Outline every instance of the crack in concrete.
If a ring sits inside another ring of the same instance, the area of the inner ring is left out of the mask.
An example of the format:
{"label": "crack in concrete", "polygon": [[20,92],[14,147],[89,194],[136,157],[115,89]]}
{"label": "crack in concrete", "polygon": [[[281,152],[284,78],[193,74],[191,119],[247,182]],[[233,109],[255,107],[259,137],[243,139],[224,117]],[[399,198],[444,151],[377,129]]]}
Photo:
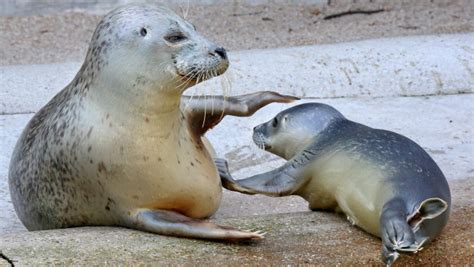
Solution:
{"label": "crack in concrete", "polygon": [[14,267],[15,266],[14,261],[9,258],[4,254],[3,255],[2,251],[0,251],[0,259],[4,259],[6,261],[10,264],[10,266]]}

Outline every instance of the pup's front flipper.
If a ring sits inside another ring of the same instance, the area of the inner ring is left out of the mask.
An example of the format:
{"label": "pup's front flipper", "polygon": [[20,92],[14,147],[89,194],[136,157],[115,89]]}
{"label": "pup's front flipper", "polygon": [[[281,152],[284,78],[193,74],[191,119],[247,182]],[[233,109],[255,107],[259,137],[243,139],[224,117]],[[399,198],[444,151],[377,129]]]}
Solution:
{"label": "pup's front flipper", "polygon": [[255,93],[237,96],[226,97],[220,96],[202,96],[198,97],[182,96],[182,105],[188,119],[192,124],[191,126],[195,133],[202,135],[208,130],[212,128],[220,122],[225,115],[242,116],[240,117],[250,116],[263,107],[271,103],[289,103],[300,98],[292,96],[277,94],[279,93],[268,91],[264,91]]}
{"label": "pup's front flipper", "polygon": [[165,235],[192,238],[229,241],[254,240],[263,239],[265,233],[259,231],[253,232],[239,230],[235,228],[226,226],[222,226],[205,221],[193,219],[172,211],[161,210],[139,209],[128,220],[127,226],[134,229]]}
{"label": "pup's front flipper", "polygon": [[225,188],[229,190],[238,192],[246,194],[254,194],[258,193],[253,190],[245,188],[239,185],[236,180],[234,180],[229,170],[227,160],[219,158],[217,158],[214,160],[221,179],[222,186]]}
{"label": "pup's front flipper", "polygon": [[219,173],[223,187],[229,190],[247,194],[261,194],[269,196],[286,196],[290,195],[297,190],[298,186],[307,179],[299,176],[299,171],[293,168],[290,164],[286,164],[279,168],[272,171],[260,174],[244,179],[238,180],[234,180],[229,171],[227,161],[224,159],[214,159]]}

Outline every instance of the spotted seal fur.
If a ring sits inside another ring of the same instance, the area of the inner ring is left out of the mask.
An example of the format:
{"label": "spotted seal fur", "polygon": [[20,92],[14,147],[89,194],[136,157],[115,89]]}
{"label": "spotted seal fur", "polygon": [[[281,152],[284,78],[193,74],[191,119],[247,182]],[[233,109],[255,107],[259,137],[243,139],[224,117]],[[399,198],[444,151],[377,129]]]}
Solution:
{"label": "spotted seal fur", "polygon": [[[152,5],[130,4],[113,10],[102,19],[95,30],[84,63],[73,80],[31,119],[18,140],[11,159],[9,171],[9,186],[13,205],[19,218],[29,231],[95,225],[120,226],[167,235],[210,239],[233,240],[262,238],[262,232],[244,231],[199,220],[211,216],[219,207],[222,191],[219,176],[210,153],[212,147],[203,136],[207,130],[215,126],[225,115],[248,116],[271,102],[290,102],[296,98],[271,92],[265,92],[226,98],[217,96],[194,99],[182,95],[186,89],[202,81],[224,73],[229,64],[225,49],[207,40],[196,31],[194,26],[165,7]],[[207,110],[212,104],[213,112]]]}

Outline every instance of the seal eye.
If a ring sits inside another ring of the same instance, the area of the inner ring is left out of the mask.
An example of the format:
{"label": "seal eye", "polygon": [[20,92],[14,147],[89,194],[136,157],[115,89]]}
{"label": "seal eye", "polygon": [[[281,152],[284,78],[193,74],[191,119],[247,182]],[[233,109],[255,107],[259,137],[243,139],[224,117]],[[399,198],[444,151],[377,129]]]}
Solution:
{"label": "seal eye", "polygon": [[173,33],[164,37],[165,40],[171,43],[177,43],[182,41],[188,38],[182,33]]}
{"label": "seal eye", "polygon": [[146,28],[142,28],[140,31],[140,35],[143,37],[145,37],[147,35],[147,31]]}
{"label": "seal eye", "polygon": [[278,119],[275,117],[272,122],[272,126],[275,127],[277,127],[278,123]]}

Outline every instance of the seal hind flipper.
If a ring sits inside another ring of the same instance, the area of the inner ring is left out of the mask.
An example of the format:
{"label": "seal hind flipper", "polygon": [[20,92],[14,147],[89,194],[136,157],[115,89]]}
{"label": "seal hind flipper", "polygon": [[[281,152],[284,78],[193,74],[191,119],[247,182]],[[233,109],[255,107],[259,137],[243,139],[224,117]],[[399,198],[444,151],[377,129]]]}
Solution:
{"label": "seal hind flipper", "polygon": [[222,96],[206,96],[192,99],[190,96],[183,96],[182,101],[186,108],[187,115],[189,119],[188,121],[192,122],[191,126],[195,133],[202,135],[210,129],[217,125],[226,115],[241,116],[241,117],[250,116],[263,107],[271,103],[289,103],[300,98],[292,96],[277,94],[279,93],[268,91],[264,91],[255,93],[243,95],[226,97]]}
{"label": "seal hind flipper", "polygon": [[214,159],[220,175],[223,187],[229,190],[247,194],[261,194],[269,196],[286,196],[290,195],[296,191],[299,185],[303,183],[306,179],[300,177],[290,165],[286,164],[272,171],[260,174],[247,178],[235,181],[229,171],[227,161],[223,159]]}
{"label": "seal hind flipper", "polygon": [[426,243],[430,240],[430,233],[425,233],[430,226],[421,224],[427,220],[431,220],[437,218],[445,212],[448,208],[448,203],[440,198],[428,198],[420,203],[413,213],[406,216],[405,203],[400,199],[389,201],[384,207],[381,218],[381,225],[383,245],[382,255],[387,263],[395,261],[398,256],[398,252],[410,252],[415,253],[421,250]]}
{"label": "seal hind flipper", "polygon": [[420,226],[423,221],[433,219],[439,216],[445,212],[448,208],[447,202],[440,198],[429,198],[424,200],[414,212],[408,216],[407,220],[410,225],[415,232],[419,230]]}
{"label": "seal hind flipper", "polygon": [[[410,217],[414,217],[411,215],[407,216],[408,212],[406,210],[406,203],[400,199],[394,199],[387,202],[384,206],[380,219],[381,236],[383,245],[382,246],[382,257],[385,263],[390,266],[398,257],[400,252],[410,252],[415,253],[421,250],[428,239],[428,238],[418,233],[416,229],[410,224]],[[434,212],[435,210],[425,206],[433,204],[435,200],[428,199],[422,203],[415,213],[424,208],[429,209]]]}
{"label": "seal hind flipper", "polygon": [[137,211],[133,217],[129,219],[128,227],[138,230],[150,232],[164,235],[213,240],[224,240],[228,241],[251,240],[264,239],[264,233],[260,231],[251,232],[249,231],[244,231],[231,227],[218,225],[207,221],[193,219],[173,211],[159,210],[142,209]]}

